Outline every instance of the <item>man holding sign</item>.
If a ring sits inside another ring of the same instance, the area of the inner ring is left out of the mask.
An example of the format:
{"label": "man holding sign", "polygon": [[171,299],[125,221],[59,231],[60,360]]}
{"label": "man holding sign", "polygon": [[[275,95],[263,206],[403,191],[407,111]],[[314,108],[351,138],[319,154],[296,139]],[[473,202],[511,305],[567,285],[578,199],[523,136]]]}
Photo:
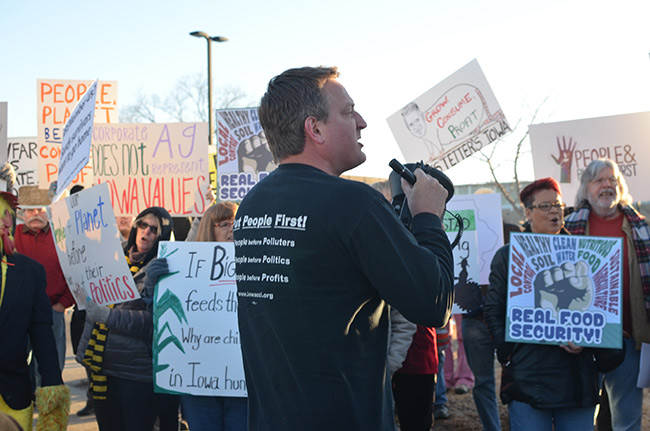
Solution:
{"label": "man holding sign", "polygon": [[[569,309],[582,309],[592,289],[589,280],[578,269],[579,262],[575,265],[554,265],[555,261],[547,260],[534,277],[527,261],[524,265],[518,255],[509,256],[516,243],[512,242],[498,250],[491,264],[490,283],[485,306],[485,314],[490,334],[494,342],[502,368],[501,400],[509,406],[510,427],[511,431],[540,430],[563,430],[582,431],[593,430],[593,420],[595,407],[598,402],[598,372],[606,372],[616,367],[622,359],[620,351],[579,347],[570,341],[559,346],[550,344],[534,344],[530,341],[513,343],[506,341],[510,334],[508,330],[522,308],[516,308],[514,312],[508,312],[507,303],[522,296],[532,297],[535,308],[526,309],[526,313],[533,310],[535,318],[525,318],[526,322],[541,323],[539,316],[550,316],[547,321],[560,320],[559,315]],[[568,234],[563,228],[563,210],[565,206],[557,181],[552,178],[543,178],[532,183],[521,191],[520,198],[526,209],[527,226],[525,232],[539,234]],[[518,282],[512,283],[508,270],[514,279],[517,274],[530,273],[535,282],[527,289],[515,289]],[[571,300],[562,299],[565,292],[570,292]]]}
{"label": "man holding sign", "polygon": [[639,372],[641,343],[650,343],[650,230],[645,218],[631,206],[632,200],[624,178],[615,162],[609,159],[598,159],[590,163],[582,174],[576,200],[577,211],[567,218],[567,229],[573,234],[624,238],[622,309],[624,344],[626,352],[625,360],[621,366],[605,376],[604,384],[608,394],[612,415],[612,426],[615,431],[624,430],[641,430],[643,390],[635,386]]}

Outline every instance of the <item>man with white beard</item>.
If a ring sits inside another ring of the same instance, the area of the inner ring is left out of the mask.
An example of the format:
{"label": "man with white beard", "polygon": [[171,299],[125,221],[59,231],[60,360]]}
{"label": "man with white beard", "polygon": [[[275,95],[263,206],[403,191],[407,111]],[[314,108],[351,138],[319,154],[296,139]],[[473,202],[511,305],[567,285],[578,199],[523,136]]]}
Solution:
{"label": "man with white beard", "polygon": [[17,252],[33,259],[45,267],[47,284],[46,291],[52,307],[53,327],[60,369],[62,370],[65,362],[65,349],[66,345],[64,312],[66,308],[71,307],[75,302],[67,284],[60,265],[49,223],[46,208],[50,203],[46,190],[39,190],[37,186],[24,186],[19,189],[19,206],[23,211],[24,224],[17,227],[15,234],[15,244]]}
{"label": "man with white beard", "polygon": [[565,228],[574,235],[582,235],[619,237],[623,239],[623,283],[621,308],[623,329],[623,347],[626,352],[624,362],[617,368],[605,374],[604,383],[609,399],[612,417],[612,427],[614,431],[641,431],[643,390],[636,385],[640,364],[640,349],[642,343],[650,343],[650,229],[643,215],[639,214],[631,205],[632,201],[624,178],[615,162],[609,159],[599,159],[591,162],[582,174],[581,183],[576,196],[576,211],[565,218]]}

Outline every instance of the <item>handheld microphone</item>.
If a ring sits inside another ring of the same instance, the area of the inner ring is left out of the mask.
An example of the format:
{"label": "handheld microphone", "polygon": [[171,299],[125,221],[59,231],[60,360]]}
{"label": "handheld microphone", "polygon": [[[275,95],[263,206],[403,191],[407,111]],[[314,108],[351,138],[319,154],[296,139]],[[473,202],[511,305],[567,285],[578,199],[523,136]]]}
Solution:
{"label": "handheld microphone", "polygon": [[[411,215],[398,178],[391,174],[389,178],[393,200],[391,203],[398,213],[399,217],[408,229],[410,228]],[[445,202],[448,202],[454,194],[453,182],[442,172],[422,162],[414,164],[410,164],[413,169],[420,168],[426,173],[439,181],[440,184],[449,192]],[[412,171],[394,158],[389,163],[395,174],[404,179],[412,186],[416,183],[416,178]],[[463,221],[459,214],[452,213],[445,209],[445,211],[455,218],[458,224],[458,231],[455,239],[451,244],[452,249],[458,245],[462,236],[464,229]]]}
{"label": "handheld microphone", "polygon": [[399,176],[403,178],[412,186],[416,183],[416,178],[414,174],[407,168],[396,159],[392,159],[389,163],[389,165]]}

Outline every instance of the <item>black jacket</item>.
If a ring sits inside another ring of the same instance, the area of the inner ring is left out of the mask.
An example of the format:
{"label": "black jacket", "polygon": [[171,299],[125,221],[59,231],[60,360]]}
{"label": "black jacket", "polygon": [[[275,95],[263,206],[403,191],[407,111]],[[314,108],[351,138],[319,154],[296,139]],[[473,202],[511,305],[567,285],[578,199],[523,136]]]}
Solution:
{"label": "black jacket", "polygon": [[497,351],[497,356],[503,367],[502,372],[501,398],[503,403],[507,404],[514,400],[527,403],[536,408],[564,408],[587,407],[598,404],[599,385],[597,373],[610,371],[620,365],[624,357],[624,349],[617,350],[593,348],[584,348],[580,354],[570,354],[556,345],[509,343],[505,342],[505,327],[508,279],[509,254],[510,245],[506,245],[497,251],[491,263],[490,281],[485,307],[485,316],[489,331]]}
{"label": "black jacket", "polygon": [[6,286],[0,309],[0,394],[10,408],[18,410],[28,407],[33,397],[27,360],[28,350],[28,338],[31,342],[34,354],[38,362],[43,386],[59,385],[63,384],[57,357],[55,342],[52,330],[52,308],[46,293],[46,276],[43,266],[30,258],[19,254],[7,256],[8,265]]}

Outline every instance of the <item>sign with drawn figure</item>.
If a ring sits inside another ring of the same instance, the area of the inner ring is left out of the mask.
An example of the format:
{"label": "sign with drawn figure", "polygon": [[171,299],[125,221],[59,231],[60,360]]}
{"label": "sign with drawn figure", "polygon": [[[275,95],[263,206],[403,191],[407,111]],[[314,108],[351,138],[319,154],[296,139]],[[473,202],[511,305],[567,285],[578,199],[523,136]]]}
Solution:
{"label": "sign with drawn figure", "polygon": [[7,140],[8,110],[8,102],[0,102],[0,165],[4,164],[7,160],[5,156],[6,154],[5,149],[7,149],[8,139]]}
{"label": "sign with drawn figure", "polygon": [[511,233],[508,285],[506,327],[506,341],[510,342],[565,345],[570,341],[577,345],[588,347],[620,348],[622,344],[621,296],[622,280],[622,238],[519,233]]}
{"label": "sign with drawn figure", "polygon": [[[65,80],[41,79],[37,82],[37,116],[39,164],[38,168],[39,180],[39,188],[48,189],[51,183],[58,179],[58,171],[64,127],[76,105],[82,98],[94,81],[90,80]],[[94,123],[118,123],[117,94],[117,81],[100,81],[97,85],[97,95],[95,106]],[[86,165],[72,182],[76,184],[82,184],[88,187],[93,184],[92,171],[92,166]]]}
{"label": "sign with drawn figure", "polygon": [[96,97],[97,85],[97,81],[95,81],[86,92],[74,109],[70,117],[64,127],[58,171],[58,175],[56,196],[59,197],[81,170],[90,161],[90,153]]}
{"label": "sign with drawn figure", "polygon": [[650,190],[647,186],[647,176],[643,175],[641,167],[650,163],[650,131],[647,126],[650,121],[650,112],[638,113],[552,123],[530,125],[529,130],[535,178],[552,177],[560,181],[566,203],[573,205],[583,171],[592,161],[601,158],[609,158],[617,163],[635,200],[642,201],[650,200]]}
{"label": "sign with drawn figure", "polygon": [[17,138],[8,138],[7,151],[7,160],[13,167],[16,173],[16,187],[38,185],[38,162],[37,141],[37,137],[19,137]]}
{"label": "sign with drawn figure", "polygon": [[501,137],[511,129],[477,61],[472,61],[413,101],[400,109],[386,120],[407,162],[425,161],[441,171],[449,169]]}
{"label": "sign with drawn figure", "polygon": [[237,301],[234,246],[232,242],[160,242],[158,257],[166,257],[171,272],[160,279],[156,288],[154,304],[154,330],[153,353],[154,383],[156,392],[163,392],[210,396],[247,397],[239,336],[237,314]]}
{"label": "sign with drawn figure", "polygon": [[468,209],[473,210],[478,246],[478,257],[479,276],[475,281],[482,285],[489,284],[490,265],[497,250],[504,244],[501,194],[497,193],[485,193],[487,194],[454,195],[447,205],[447,209],[452,212]]}
{"label": "sign with drawn figure", "polygon": [[99,305],[109,305],[129,301],[140,297],[121,247],[115,216],[112,209],[107,184],[102,184],[81,191],[51,204],[50,220],[59,261],[68,285],[77,305],[81,310],[85,309],[86,299],[88,296]]}
{"label": "sign with drawn figure", "polygon": [[[478,246],[475,214],[473,209],[449,210],[454,214],[458,215],[463,222],[463,233],[460,242],[452,250],[454,259],[455,299],[452,314],[464,314],[476,309],[481,305],[479,281],[479,268],[478,259],[479,253]],[[442,222],[450,243],[454,241],[459,230],[459,223],[457,219],[446,212]]]}
{"label": "sign with drawn figure", "polygon": [[112,206],[117,216],[135,216],[148,207],[155,206],[163,207],[174,217],[200,216],[210,204],[205,196],[209,180],[208,149],[202,138],[208,134],[207,122],[195,123],[107,124],[95,124],[93,129],[92,148],[92,165],[96,183],[108,183]]}
{"label": "sign with drawn figure", "polygon": [[217,200],[240,202],[251,188],[258,182],[268,175],[276,166],[257,115],[257,108],[217,110]]}

